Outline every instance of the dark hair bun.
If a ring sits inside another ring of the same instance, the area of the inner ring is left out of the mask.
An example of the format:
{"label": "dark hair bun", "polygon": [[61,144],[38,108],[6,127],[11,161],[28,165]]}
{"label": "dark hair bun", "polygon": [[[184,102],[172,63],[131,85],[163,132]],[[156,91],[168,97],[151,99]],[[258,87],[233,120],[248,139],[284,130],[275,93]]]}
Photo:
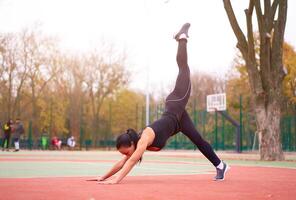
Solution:
{"label": "dark hair bun", "polygon": [[134,144],[138,144],[137,143],[139,139],[139,136],[137,132],[133,129],[128,129],[126,133],[128,134],[131,140]]}

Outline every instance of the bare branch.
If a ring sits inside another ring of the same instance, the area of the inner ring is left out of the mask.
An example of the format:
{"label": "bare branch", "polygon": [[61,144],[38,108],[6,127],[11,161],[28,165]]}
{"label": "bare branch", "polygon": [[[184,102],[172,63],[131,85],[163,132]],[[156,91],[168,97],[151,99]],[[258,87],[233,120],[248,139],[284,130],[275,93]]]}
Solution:
{"label": "bare branch", "polygon": [[261,5],[260,0],[254,0],[255,2],[255,7],[257,15],[258,26],[260,34],[262,32],[264,32],[264,19],[262,13]]}
{"label": "bare branch", "polygon": [[[272,60],[271,62],[275,71],[276,74],[280,74],[282,76],[276,76],[280,78],[279,79],[278,81],[280,81],[283,79],[284,75],[282,67],[282,53],[284,37],[285,27],[286,23],[287,11],[287,0],[283,0],[279,2],[279,9],[278,16],[278,20],[274,22],[274,34],[272,44]],[[276,85],[278,84],[277,82]]]}
{"label": "bare branch", "polygon": [[250,0],[249,7],[249,9],[245,10],[247,24],[247,28],[248,46],[248,59],[250,59],[253,64],[256,65],[255,53],[254,42],[253,32],[252,19],[252,15],[254,7],[254,0]]}
{"label": "bare branch", "polygon": [[238,23],[234,13],[232,7],[230,0],[223,0],[224,4],[224,7],[226,11],[227,15],[229,19],[229,21],[235,34],[238,41],[238,45],[237,45],[241,51],[243,55],[247,55],[247,42],[245,37]]}
{"label": "bare branch", "polygon": [[274,19],[275,14],[279,3],[279,0],[274,0],[274,2],[272,4],[271,11],[271,15],[269,15],[273,17],[270,19]]}
{"label": "bare branch", "polygon": [[270,0],[264,0],[264,16],[269,16],[270,14],[270,10],[271,4]]}
{"label": "bare branch", "polygon": [[[249,3],[249,8],[247,9],[248,15],[251,15],[252,16],[254,8],[254,0],[250,0]],[[246,13],[246,10],[245,11]]]}
{"label": "bare branch", "polygon": [[269,17],[269,23],[267,25],[267,32],[270,33],[273,27],[274,23],[274,19],[275,15],[279,2],[279,0],[274,0],[274,2],[272,4],[270,13],[268,17]]}
{"label": "bare branch", "polygon": [[286,24],[287,14],[287,0],[283,0],[279,2],[279,7],[278,18],[278,22],[280,34],[280,40],[281,38],[280,42],[283,43],[284,37],[285,28]]}

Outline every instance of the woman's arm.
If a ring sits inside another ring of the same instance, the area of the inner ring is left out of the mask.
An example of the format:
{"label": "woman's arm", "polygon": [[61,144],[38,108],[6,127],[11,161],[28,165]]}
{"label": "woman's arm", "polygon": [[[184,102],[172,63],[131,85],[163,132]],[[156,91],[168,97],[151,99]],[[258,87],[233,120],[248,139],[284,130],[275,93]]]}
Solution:
{"label": "woman's arm", "polygon": [[118,172],[124,165],[129,158],[130,157],[124,156],[124,158],[119,161],[104,175],[98,179],[98,181],[102,181],[105,180]]}
{"label": "woman's arm", "polygon": [[140,159],[143,155],[147,147],[147,140],[141,137],[142,138],[138,141],[137,148],[130,158],[127,161],[124,165],[122,169],[119,173],[117,177],[115,178],[114,183],[119,183],[131,170]]}
{"label": "woman's arm", "polygon": [[109,181],[101,182],[103,184],[115,184],[120,182],[131,170],[140,159],[143,155],[148,145],[151,144],[154,139],[155,135],[152,129],[150,128],[146,128],[143,132],[139,141],[138,140],[137,148],[133,154],[131,156],[126,162],[122,168],[118,175],[115,179]]}

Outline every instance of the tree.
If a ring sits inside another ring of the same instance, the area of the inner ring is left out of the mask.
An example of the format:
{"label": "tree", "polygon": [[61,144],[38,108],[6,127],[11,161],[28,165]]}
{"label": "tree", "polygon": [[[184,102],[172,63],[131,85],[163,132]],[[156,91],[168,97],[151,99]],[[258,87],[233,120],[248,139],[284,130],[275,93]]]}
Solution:
{"label": "tree", "polygon": [[113,50],[112,46],[103,46],[101,51],[97,50],[94,50],[88,54],[90,55],[84,57],[85,75],[85,81],[87,89],[87,93],[89,96],[89,104],[92,117],[92,130],[95,135],[94,139],[96,144],[99,139],[100,121],[100,112],[103,104],[105,100],[108,96],[112,96],[117,91],[128,83],[128,73],[125,67],[125,62],[126,58],[125,54],[117,53]]}
{"label": "tree", "polygon": [[295,110],[293,109],[289,109],[289,107],[293,106],[293,108],[295,108],[296,102],[296,52],[292,46],[287,43],[285,43],[284,46],[284,53],[283,51],[284,57],[284,66],[287,71],[287,74],[284,79],[283,86],[283,90],[286,97],[286,100],[287,102],[285,106],[287,110]]}
{"label": "tree", "polygon": [[[250,0],[248,9],[245,10],[247,29],[247,38],[246,38],[239,25],[236,19],[230,0],[223,0],[225,9],[230,23],[238,42],[237,47],[240,51],[245,61],[248,74],[250,87],[252,94],[252,100],[254,104],[256,118],[257,130],[259,137],[259,147],[261,160],[283,160],[284,157],[280,140],[281,101],[283,97],[282,88],[282,83],[285,76],[283,68],[283,48],[284,36],[287,14],[287,0],[274,0],[272,4],[270,0],[264,0],[264,14],[262,11],[260,0]],[[260,56],[258,64],[256,61],[254,40],[252,18],[254,8],[256,11],[260,42]]]}
{"label": "tree", "polygon": [[83,114],[83,99],[84,101],[86,91],[85,90],[84,83],[86,78],[85,67],[83,61],[82,56],[64,56],[63,63],[64,68],[58,77],[59,81],[59,87],[65,88],[61,90],[64,91],[65,100],[67,103],[66,109],[67,127],[69,131],[74,137],[79,138],[81,126],[81,121]]}
{"label": "tree", "polygon": [[3,106],[1,109],[5,114],[4,118],[14,118],[17,114],[20,118],[20,109],[18,105],[20,104],[21,95],[24,84],[27,74],[27,68],[26,63],[23,62],[22,55],[22,46],[20,43],[21,38],[19,34],[8,33],[6,34],[1,34],[0,37],[0,101]]}
{"label": "tree", "polygon": [[[229,74],[227,79],[226,88],[228,107],[236,109],[238,108],[237,103],[238,99],[238,95],[242,95],[243,99],[243,108],[244,112],[254,112],[254,108],[253,104],[251,100],[251,95],[250,86],[248,80],[248,75],[246,66],[240,53],[238,51],[236,55],[233,62],[233,69],[227,74]],[[284,101],[282,101],[282,115],[287,114],[295,114],[296,94],[296,53],[292,45],[286,42],[285,41],[283,48],[283,59],[284,67],[287,73],[284,79],[283,84]],[[255,37],[255,43],[258,48],[256,48],[256,58],[259,58],[259,37]]]}
{"label": "tree", "polygon": [[126,87],[128,82],[129,74],[125,67],[126,63],[126,54],[114,51],[111,45],[100,45],[101,51],[96,50],[80,54],[73,55],[62,53],[58,47],[56,39],[43,34],[37,27],[31,27],[15,33],[0,33],[0,111],[0,121],[5,121],[9,118],[21,117],[26,126],[31,120],[34,137],[39,137],[39,130],[46,130],[60,137],[70,133],[79,138],[82,129],[86,136],[93,135],[92,139],[97,140],[104,132],[107,139],[106,131],[111,131],[110,122],[110,117],[111,107],[115,100],[115,95],[118,90]]}
{"label": "tree", "polygon": [[23,36],[22,39],[23,47],[23,51],[22,58],[24,62],[27,69],[27,87],[30,88],[30,102],[32,110],[32,124],[33,132],[36,136],[38,133],[39,115],[41,110],[38,102],[41,96],[43,91],[49,83],[57,74],[61,68],[58,61],[59,59],[59,53],[55,41],[51,38],[43,36],[41,33],[35,30],[26,29],[22,32]]}
{"label": "tree", "polygon": [[131,90],[125,89],[123,89],[118,92],[115,96],[114,101],[112,108],[112,132],[116,134],[116,135],[123,132],[129,128],[132,128],[138,131],[143,128],[141,122],[142,121],[141,117],[143,113],[142,114],[142,109],[145,105],[145,95]]}

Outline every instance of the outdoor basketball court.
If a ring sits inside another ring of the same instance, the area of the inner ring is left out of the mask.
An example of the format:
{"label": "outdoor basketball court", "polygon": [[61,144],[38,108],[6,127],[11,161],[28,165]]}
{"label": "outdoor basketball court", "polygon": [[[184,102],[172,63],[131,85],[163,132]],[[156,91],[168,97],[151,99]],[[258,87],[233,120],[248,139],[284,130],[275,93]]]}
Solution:
{"label": "outdoor basketball court", "polygon": [[102,199],[139,199],[160,200],[169,199],[173,200],[180,199],[254,199],[295,199],[296,193],[295,187],[296,183],[296,154],[286,155],[287,162],[264,162],[258,161],[258,154],[217,153],[232,166],[225,181],[219,182],[211,181],[215,174],[215,170],[207,160],[197,151],[174,151],[150,152],[145,153],[142,163],[134,168],[130,174],[119,185],[100,185],[96,182],[87,180],[103,174],[121,157],[118,152],[95,151],[22,151],[17,153],[11,152],[0,152],[0,199],[83,199],[87,200]]}

